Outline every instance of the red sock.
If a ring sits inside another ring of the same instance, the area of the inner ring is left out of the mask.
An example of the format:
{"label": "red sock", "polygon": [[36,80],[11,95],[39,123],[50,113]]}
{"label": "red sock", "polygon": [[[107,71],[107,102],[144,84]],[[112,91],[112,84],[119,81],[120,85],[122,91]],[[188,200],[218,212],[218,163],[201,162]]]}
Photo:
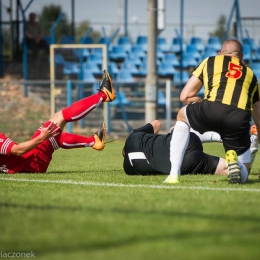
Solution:
{"label": "red sock", "polygon": [[84,117],[95,108],[101,104],[106,97],[106,95],[104,92],[100,91],[99,92],[95,94],[80,100],[74,103],[69,107],[66,108],[62,110],[63,116],[66,122],[71,122],[76,121],[83,118]]}
{"label": "red sock", "polygon": [[95,140],[94,136],[88,137],[83,136],[75,134],[66,133],[62,133],[61,136],[59,146],[64,149],[78,148],[85,147],[90,147],[94,145],[95,141]]}

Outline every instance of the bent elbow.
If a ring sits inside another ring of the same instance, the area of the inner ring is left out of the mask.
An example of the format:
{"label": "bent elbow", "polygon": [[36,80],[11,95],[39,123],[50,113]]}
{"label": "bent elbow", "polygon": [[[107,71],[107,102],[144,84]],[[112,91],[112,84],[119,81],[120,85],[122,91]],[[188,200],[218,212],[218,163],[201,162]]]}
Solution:
{"label": "bent elbow", "polygon": [[188,101],[188,97],[186,96],[182,96],[181,94],[180,99],[180,101],[183,103],[187,103]]}
{"label": "bent elbow", "polygon": [[24,152],[26,151],[18,150],[13,150],[15,151],[11,151],[11,153],[12,155],[21,156],[26,153]]}
{"label": "bent elbow", "polygon": [[11,153],[17,156],[21,156],[25,153],[21,152],[17,152],[15,153]]}

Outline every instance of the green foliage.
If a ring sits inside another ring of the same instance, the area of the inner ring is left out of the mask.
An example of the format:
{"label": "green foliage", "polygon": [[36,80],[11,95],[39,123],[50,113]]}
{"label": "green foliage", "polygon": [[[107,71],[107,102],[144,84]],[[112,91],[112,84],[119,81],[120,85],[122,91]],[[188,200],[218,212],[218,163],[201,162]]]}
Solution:
{"label": "green foliage", "polygon": [[[259,187],[258,172],[260,165],[260,157],[257,156],[248,184],[242,185],[228,185],[226,176],[202,175],[182,176],[179,186],[161,184],[166,176],[128,176],[123,172],[121,150],[124,144],[124,140],[119,140],[106,145],[105,149],[101,152],[88,148],[65,150],[60,149],[56,151],[47,173],[43,174],[30,174],[0,175],[0,214],[1,218],[0,225],[1,234],[0,239],[1,251],[34,251],[37,258],[42,259],[77,259],[138,260],[148,259],[152,260],[163,259],[259,259],[260,255],[258,239],[260,235],[259,223],[260,213],[258,196],[260,191]],[[206,144],[205,150],[215,154],[223,154],[222,144]],[[2,178],[14,179],[17,181],[7,181]]]}
{"label": "green foliage", "polygon": [[218,36],[220,40],[221,38],[222,40],[225,31],[226,19],[225,15],[220,15],[220,16],[217,22],[217,27],[213,32],[208,35],[213,36]]}
{"label": "green foliage", "polygon": [[[55,31],[56,42],[59,43],[62,37],[65,36],[71,36],[72,34],[72,24],[68,22],[68,20],[67,16],[63,11],[61,6],[60,5],[56,5],[50,4],[52,5],[48,5],[43,8],[41,13],[39,16],[39,21],[42,25],[43,30],[43,34],[47,36],[50,35],[50,31],[53,24],[62,12],[64,15],[59,23],[56,28]],[[91,26],[90,21],[82,21],[75,29],[75,42],[79,42],[80,38],[84,36],[87,31]],[[101,36],[100,32],[93,30],[89,36],[93,38],[95,42]]]}
{"label": "green foliage", "polygon": [[[44,35],[50,35],[50,31],[53,24],[59,16],[63,11],[61,6],[59,5],[52,5],[45,6],[42,10],[41,14],[39,16],[39,21],[42,25]],[[65,36],[71,35],[71,26],[68,21],[67,15],[64,12],[64,14],[58,25],[55,30],[56,42],[59,42],[62,36],[67,35]]]}
{"label": "green foliage", "polygon": [[[79,24],[76,28],[76,34],[75,39],[76,37],[76,42],[79,42],[80,40],[80,38],[84,37],[87,31],[91,28],[91,24],[90,21],[83,21],[79,23]],[[93,30],[92,29],[89,35],[94,41],[94,44],[99,39],[101,35],[100,32]]]}

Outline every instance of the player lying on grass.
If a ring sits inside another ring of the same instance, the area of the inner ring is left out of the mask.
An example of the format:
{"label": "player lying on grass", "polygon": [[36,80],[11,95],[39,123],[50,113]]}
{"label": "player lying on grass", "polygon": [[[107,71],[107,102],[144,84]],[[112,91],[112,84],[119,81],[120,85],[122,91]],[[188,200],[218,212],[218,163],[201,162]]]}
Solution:
{"label": "player lying on grass", "polygon": [[99,91],[95,94],[80,100],[74,103],[70,106],[56,113],[36,131],[31,140],[20,143],[16,143],[12,140],[0,132],[0,172],[7,173],[20,173],[24,172],[31,173],[41,173],[46,172],[52,157],[53,152],[59,148],[68,149],[86,147],[91,147],[96,150],[102,150],[104,147],[104,140],[106,132],[106,127],[104,123],[102,123],[97,131],[94,135],[88,137],[80,135],[73,134],[62,132],[67,122],[73,122],[81,119],[103,102],[110,102],[114,100],[116,96],[112,81],[107,71],[104,71]]}
{"label": "player lying on grass", "polygon": [[[172,127],[169,133],[163,135],[157,134],[161,127],[161,123],[159,120],[155,120],[144,126],[134,130],[132,132],[125,141],[125,145],[122,152],[124,159],[123,165],[125,173],[131,175],[139,175],[169,174],[171,168],[170,155],[170,145],[173,129]],[[220,136],[214,132],[207,132],[202,135],[199,134],[195,132],[190,132],[190,141],[185,153],[184,159],[181,168],[181,175],[190,174],[213,174],[228,175],[228,171],[225,159],[204,153],[203,150],[202,142],[221,142]],[[247,179],[248,175],[246,170],[242,171],[241,183],[245,183]],[[244,168],[244,166],[241,162],[241,167]]]}

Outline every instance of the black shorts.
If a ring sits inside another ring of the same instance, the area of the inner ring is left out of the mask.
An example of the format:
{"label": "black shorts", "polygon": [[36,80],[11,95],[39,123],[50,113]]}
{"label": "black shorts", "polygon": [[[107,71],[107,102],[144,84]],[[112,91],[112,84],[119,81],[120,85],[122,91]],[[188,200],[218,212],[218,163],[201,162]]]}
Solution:
{"label": "black shorts", "polygon": [[214,174],[218,165],[220,158],[212,155],[206,154],[201,150],[193,150],[195,151],[186,152],[182,163],[181,170],[181,175],[194,174]]}
{"label": "black shorts", "polygon": [[[125,143],[125,148],[124,146],[125,154],[123,166],[125,173],[131,175],[154,175],[169,174],[171,169],[170,154],[170,148],[171,134],[165,135],[153,135],[153,128],[149,123],[143,127],[136,129],[130,134]],[[214,174],[220,158],[203,153],[203,147],[199,138],[196,134],[190,132],[190,140],[183,161],[181,169],[181,175],[186,174]],[[128,153],[141,152],[146,156],[142,159],[129,160]]]}
{"label": "black shorts", "polygon": [[221,103],[204,100],[202,102],[196,103],[191,104],[186,107],[187,118],[189,122],[191,127],[202,134],[207,131],[214,131],[220,134],[223,141],[224,151],[235,150],[239,156],[240,155],[247,151],[250,147],[250,127],[251,113],[233,106],[226,105]]}

